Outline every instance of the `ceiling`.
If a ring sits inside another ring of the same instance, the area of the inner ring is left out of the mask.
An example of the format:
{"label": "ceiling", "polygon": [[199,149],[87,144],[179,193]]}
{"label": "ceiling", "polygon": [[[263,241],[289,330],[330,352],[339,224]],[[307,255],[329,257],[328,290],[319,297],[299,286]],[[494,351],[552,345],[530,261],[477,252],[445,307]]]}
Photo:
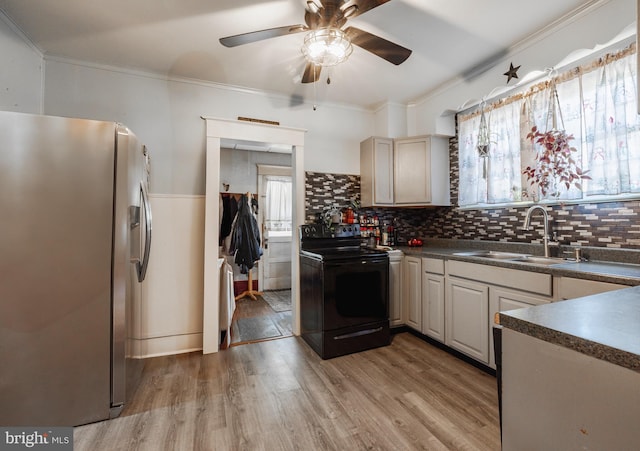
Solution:
{"label": "ceiling", "polygon": [[[407,61],[397,66],[356,47],[349,60],[331,70],[331,85],[326,84],[326,69],[319,83],[300,84],[305,62],[300,50],[305,33],[292,34],[232,48],[223,47],[218,41],[221,37],[270,28],[304,23],[305,0],[63,0],[0,0],[0,8],[45,56],[69,59],[154,73],[170,77],[182,77],[277,93],[293,98],[343,103],[370,108],[385,102],[408,103],[419,99],[443,84],[458,78],[476,75],[478,71],[503,58],[511,48],[542,28],[596,0],[482,0],[392,0],[349,20],[349,24],[414,50]],[[506,79],[496,79],[496,86],[506,83]]]}

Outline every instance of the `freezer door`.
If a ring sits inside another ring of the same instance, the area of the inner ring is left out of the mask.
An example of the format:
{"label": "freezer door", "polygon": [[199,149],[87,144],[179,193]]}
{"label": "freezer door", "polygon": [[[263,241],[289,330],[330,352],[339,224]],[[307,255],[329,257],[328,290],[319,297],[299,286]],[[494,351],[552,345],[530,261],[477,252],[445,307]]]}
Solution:
{"label": "freezer door", "polygon": [[0,275],[0,363],[0,424],[4,426],[35,425],[64,426],[79,425],[108,418],[110,405],[111,321],[114,173],[115,123],[0,112]]}
{"label": "freezer door", "polygon": [[111,417],[117,416],[138,385],[143,362],[130,357],[129,342],[135,327],[134,322],[139,320],[139,306],[141,298],[141,283],[145,275],[150,253],[151,239],[151,211],[147,193],[146,150],[131,131],[122,125],[117,128],[116,141],[117,166],[116,177],[116,229],[119,233],[114,234],[114,257],[119,264],[114,264],[114,281],[113,332]]}

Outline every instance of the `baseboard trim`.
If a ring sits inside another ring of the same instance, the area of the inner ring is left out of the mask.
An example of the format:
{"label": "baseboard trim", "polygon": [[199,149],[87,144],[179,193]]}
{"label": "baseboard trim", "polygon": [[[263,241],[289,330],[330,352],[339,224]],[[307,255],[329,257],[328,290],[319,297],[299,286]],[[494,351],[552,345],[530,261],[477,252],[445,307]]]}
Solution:
{"label": "baseboard trim", "polygon": [[203,348],[203,333],[189,334],[141,339],[129,339],[129,347],[133,358],[146,358],[185,353],[196,351],[201,351]]}
{"label": "baseboard trim", "polygon": [[426,342],[462,360],[492,376],[496,376],[496,370],[450,347],[407,326],[400,326],[406,328],[406,331]]}

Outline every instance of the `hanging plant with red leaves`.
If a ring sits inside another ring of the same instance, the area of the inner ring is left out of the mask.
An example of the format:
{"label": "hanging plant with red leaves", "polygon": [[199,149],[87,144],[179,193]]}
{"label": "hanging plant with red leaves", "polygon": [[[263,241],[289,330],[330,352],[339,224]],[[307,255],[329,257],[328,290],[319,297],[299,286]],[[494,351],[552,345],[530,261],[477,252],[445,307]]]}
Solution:
{"label": "hanging plant with red leaves", "polygon": [[535,158],[535,166],[527,166],[523,172],[532,186],[537,185],[543,198],[550,196],[559,198],[562,186],[568,191],[572,185],[582,191],[582,180],[591,180],[587,174],[588,170],[584,171],[578,166],[573,156],[578,150],[570,145],[570,141],[574,139],[573,135],[568,134],[563,130],[552,129],[545,132],[539,131],[535,125],[527,137],[533,144],[538,144],[539,148]]}

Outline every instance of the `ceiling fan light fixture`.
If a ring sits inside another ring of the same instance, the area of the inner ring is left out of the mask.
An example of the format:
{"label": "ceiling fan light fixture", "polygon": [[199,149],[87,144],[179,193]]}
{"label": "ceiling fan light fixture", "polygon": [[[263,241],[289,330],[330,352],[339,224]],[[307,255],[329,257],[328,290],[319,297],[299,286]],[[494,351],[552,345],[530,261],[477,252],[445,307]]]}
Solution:
{"label": "ceiling fan light fixture", "polygon": [[303,45],[301,50],[307,60],[315,65],[324,66],[334,66],[343,62],[349,57],[353,50],[353,47],[350,40],[342,30],[335,28],[322,28],[308,33],[305,37]]}

